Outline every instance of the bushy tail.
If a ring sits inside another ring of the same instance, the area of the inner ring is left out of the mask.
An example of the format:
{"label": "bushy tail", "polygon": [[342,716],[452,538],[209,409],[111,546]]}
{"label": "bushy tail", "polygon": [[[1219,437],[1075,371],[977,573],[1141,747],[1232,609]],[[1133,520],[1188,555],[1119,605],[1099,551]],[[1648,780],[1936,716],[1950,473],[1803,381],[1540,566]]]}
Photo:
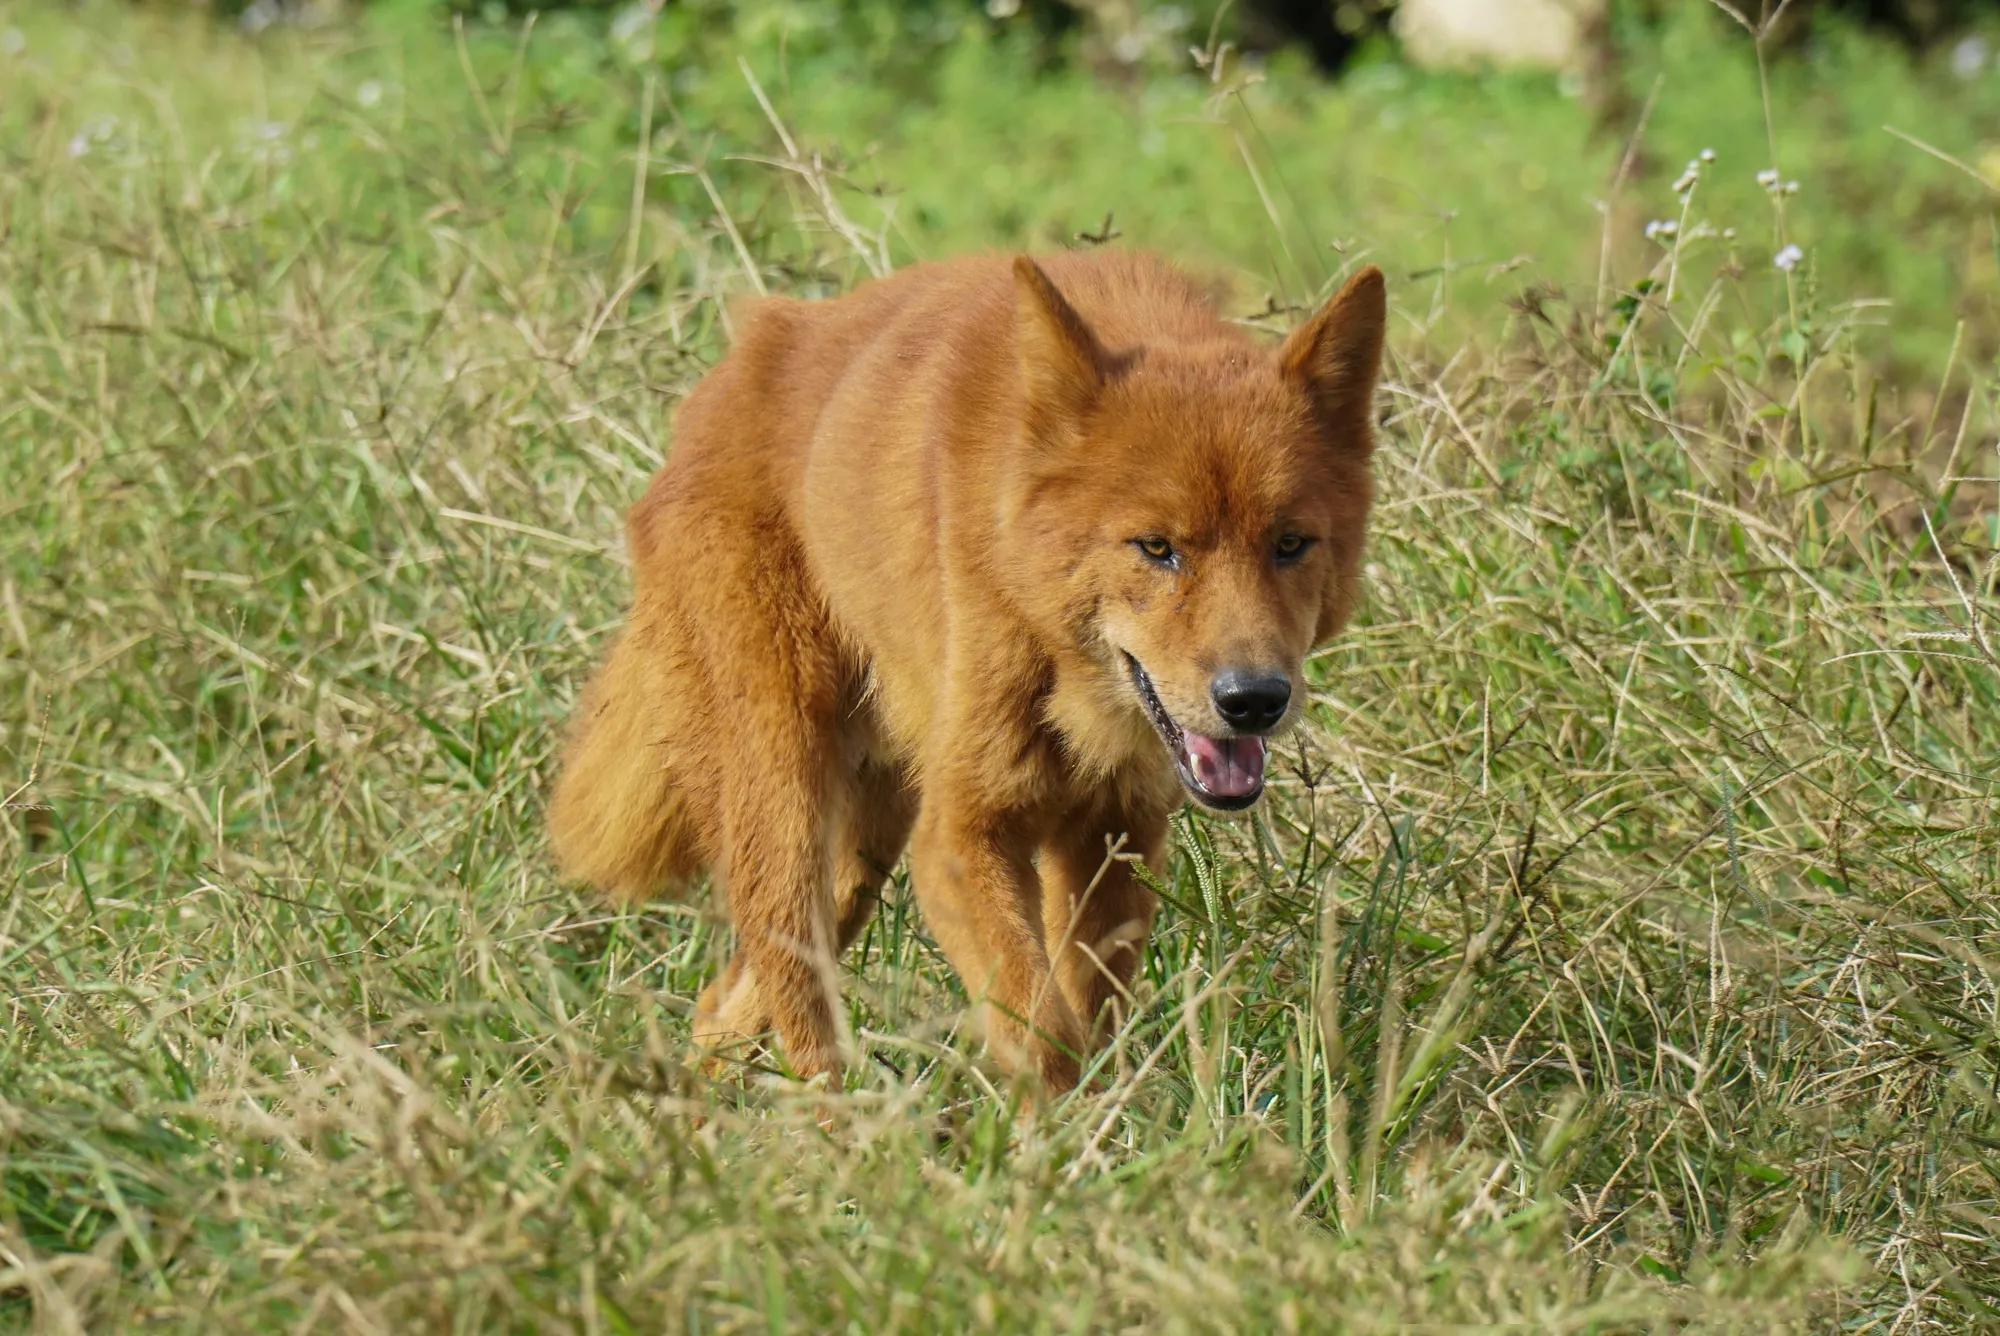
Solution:
{"label": "bushy tail", "polygon": [[684,889],[707,864],[704,814],[686,788],[675,783],[675,752],[691,741],[684,725],[693,708],[691,682],[675,681],[673,658],[660,656],[638,628],[622,634],[580,700],[549,814],[551,839],[562,873],[621,899],[645,899]]}

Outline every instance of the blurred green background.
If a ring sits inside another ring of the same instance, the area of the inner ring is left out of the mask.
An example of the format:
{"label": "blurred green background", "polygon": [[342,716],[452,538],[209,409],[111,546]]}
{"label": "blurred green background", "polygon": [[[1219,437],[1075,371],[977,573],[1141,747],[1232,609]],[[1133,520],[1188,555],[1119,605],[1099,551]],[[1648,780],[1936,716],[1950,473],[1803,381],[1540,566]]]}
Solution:
{"label": "blurred green background", "polygon": [[[1820,320],[1887,326],[1857,343],[1862,355],[1906,378],[1935,376],[1964,321],[1963,355],[1989,360],[2000,347],[1994,208],[2000,197],[2000,25],[1984,6],[1946,3],[1792,4],[1757,42],[1750,21],[1703,0],[1615,4],[1584,23],[1563,68],[1422,67],[1407,60],[1391,5],[863,2],[838,6],[782,0],[515,6],[407,0],[356,8],[257,2],[212,14],[269,50],[348,42],[356,21],[375,38],[300,85],[255,73],[269,119],[348,142],[301,156],[293,171],[337,173],[346,192],[392,199],[396,189],[367,135],[392,132],[402,144],[499,137],[492,98],[538,109],[506,134],[530,150],[502,155],[521,188],[570,191],[577,239],[622,234],[630,201],[631,151],[646,126],[652,166],[644,190],[661,218],[646,240],[659,284],[697,282],[741,244],[840,284],[860,270],[825,269],[825,238],[799,234],[780,197],[801,179],[762,160],[789,156],[757,90],[884,265],[987,247],[1052,246],[1110,234],[1236,274],[1245,308],[1304,301],[1341,266],[1366,257],[1390,268],[1412,324],[1402,343],[1449,352],[1466,334],[1500,335],[1528,289],[1539,303],[1554,290],[1596,313],[1656,268],[1667,243],[1648,223],[1675,223],[1689,279],[1740,273],[1750,294],[1786,286],[1772,259],[1796,243]],[[108,121],[72,126],[63,108],[99,96],[90,88],[37,88],[31,74],[0,116],[108,136]],[[75,41],[62,14],[26,8],[10,20],[39,43]],[[1690,198],[1672,184],[1704,149],[1715,157]],[[234,125],[183,113],[194,142]],[[162,49],[198,39],[163,14]],[[561,152],[534,152],[536,130],[560,128]],[[461,63],[479,70],[486,98],[468,97]]]}

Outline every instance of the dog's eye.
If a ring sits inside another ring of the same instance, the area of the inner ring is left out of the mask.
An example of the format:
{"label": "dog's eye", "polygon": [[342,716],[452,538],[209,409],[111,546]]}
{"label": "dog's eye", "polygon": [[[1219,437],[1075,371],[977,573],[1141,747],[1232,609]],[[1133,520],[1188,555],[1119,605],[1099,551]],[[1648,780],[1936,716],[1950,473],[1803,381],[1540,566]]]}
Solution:
{"label": "dog's eye", "polygon": [[1157,564],[1171,566],[1175,561],[1176,555],[1172,544],[1165,539],[1157,536],[1147,536],[1132,541],[1147,559]]}
{"label": "dog's eye", "polygon": [[1280,563],[1287,563],[1297,560],[1312,545],[1313,540],[1302,535],[1287,532],[1279,538],[1275,545],[1275,556]]}

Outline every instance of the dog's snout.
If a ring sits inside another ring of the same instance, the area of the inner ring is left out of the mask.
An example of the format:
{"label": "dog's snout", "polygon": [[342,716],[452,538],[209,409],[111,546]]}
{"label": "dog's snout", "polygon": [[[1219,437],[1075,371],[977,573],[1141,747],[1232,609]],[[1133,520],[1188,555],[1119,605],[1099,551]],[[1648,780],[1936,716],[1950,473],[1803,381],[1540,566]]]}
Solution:
{"label": "dog's snout", "polygon": [[1261,732],[1274,726],[1284,715],[1290,700],[1292,683],[1282,674],[1226,670],[1214,677],[1211,686],[1212,699],[1220,716],[1232,727],[1245,732]]}

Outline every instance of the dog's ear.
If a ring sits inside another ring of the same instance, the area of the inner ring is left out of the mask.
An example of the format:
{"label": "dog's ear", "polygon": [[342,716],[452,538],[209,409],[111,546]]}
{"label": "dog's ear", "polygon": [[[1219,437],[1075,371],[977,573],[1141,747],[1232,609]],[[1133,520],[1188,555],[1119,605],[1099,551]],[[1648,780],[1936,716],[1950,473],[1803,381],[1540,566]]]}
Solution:
{"label": "dog's ear", "polygon": [[1332,299],[1286,339],[1277,353],[1282,372],[1302,383],[1311,394],[1336,443],[1367,449],[1372,443],[1373,400],[1381,363],[1386,323],[1385,283],[1380,269],[1370,265],[1353,276]]}
{"label": "dog's ear", "polygon": [[1017,255],[1013,265],[1017,336],[1030,433],[1046,438],[1080,416],[1103,387],[1107,361],[1094,333],[1032,258]]}

